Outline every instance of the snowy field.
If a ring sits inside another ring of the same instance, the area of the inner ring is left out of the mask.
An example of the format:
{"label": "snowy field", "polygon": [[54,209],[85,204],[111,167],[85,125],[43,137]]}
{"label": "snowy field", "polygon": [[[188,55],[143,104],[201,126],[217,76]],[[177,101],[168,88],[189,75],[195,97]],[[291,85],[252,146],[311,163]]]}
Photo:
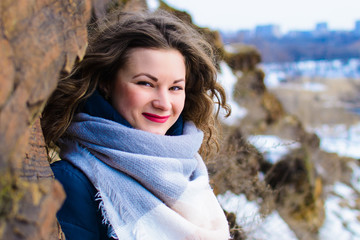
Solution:
{"label": "snowy field", "polygon": [[266,160],[272,163],[275,163],[281,159],[281,158],[292,150],[300,147],[301,146],[298,142],[290,140],[284,139],[279,138],[278,136],[268,135],[253,135],[255,136],[250,136],[248,137],[248,141],[253,145],[262,153]]}
{"label": "snowy field", "polygon": [[282,219],[276,211],[273,212],[265,218],[262,218],[259,212],[260,208],[256,202],[248,201],[244,195],[236,195],[230,192],[226,192],[225,194],[218,196],[218,199],[223,208],[227,211],[236,213],[237,217],[237,223],[242,226],[247,235],[247,239],[256,240],[295,240],[297,239],[295,235],[285,222]]}
{"label": "snowy field", "polygon": [[360,78],[360,59],[351,59],[347,61],[335,60],[322,60],[314,61],[310,60],[306,61],[294,62],[279,64],[263,64],[262,67],[265,72],[267,76],[265,82],[268,87],[272,87],[279,82],[274,81],[274,74],[278,75],[278,80],[281,82],[285,81],[287,78],[306,77],[320,77],[328,79],[341,78]]}
{"label": "snowy field", "polygon": [[347,127],[346,125],[342,124],[331,125],[325,124],[320,127],[314,128],[309,128],[308,131],[314,132],[319,136],[321,140],[320,145],[321,149],[328,152],[334,152],[341,156],[350,157],[360,159],[360,123]]}

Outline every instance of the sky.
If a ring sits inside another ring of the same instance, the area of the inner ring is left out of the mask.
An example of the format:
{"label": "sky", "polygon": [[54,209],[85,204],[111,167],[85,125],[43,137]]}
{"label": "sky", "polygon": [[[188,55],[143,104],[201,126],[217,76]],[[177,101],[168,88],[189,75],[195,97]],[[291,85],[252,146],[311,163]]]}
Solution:
{"label": "sky", "polygon": [[[311,30],[315,28],[316,23],[323,22],[327,22],[329,30],[350,30],[354,29],[355,21],[360,19],[360,0],[165,0],[166,3],[180,10],[185,10],[192,15],[193,21],[198,25],[202,27],[208,27],[215,30],[234,31],[241,29],[254,29],[256,25],[276,24],[280,26],[280,30],[284,33],[290,30]],[[147,2],[153,2],[157,0],[150,0]]]}

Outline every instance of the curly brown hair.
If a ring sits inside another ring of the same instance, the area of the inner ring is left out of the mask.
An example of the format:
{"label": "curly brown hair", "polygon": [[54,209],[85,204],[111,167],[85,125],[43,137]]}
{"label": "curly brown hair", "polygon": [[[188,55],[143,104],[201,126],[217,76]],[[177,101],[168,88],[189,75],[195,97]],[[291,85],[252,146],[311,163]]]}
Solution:
{"label": "curly brown hair", "polygon": [[[83,60],[76,64],[73,70],[70,74],[59,81],[58,86],[49,99],[42,114],[41,123],[47,146],[53,147],[59,138],[64,134],[80,104],[82,103],[97,89],[105,96],[109,94],[109,89],[119,69],[123,67],[128,58],[129,50],[136,48],[169,49],[176,49],[184,56],[186,69],[186,96],[185,105],[182,113],[184,120],[189,120],[194,122],[196,126],[204,132],[204,141],[200,152],[204,157],[218,148],[217,119],[220,109],[224,108],[227,114],[230,115],[230,109],[226,102],[225,90],[216,82],[217,72],[213,48],[196,30],[172,15],[163,11],[155,12],[120,13],[110,20],[97,25],[96,31],[89,38],[89,44]],[[214,105],[219,105],[215,110]]]}

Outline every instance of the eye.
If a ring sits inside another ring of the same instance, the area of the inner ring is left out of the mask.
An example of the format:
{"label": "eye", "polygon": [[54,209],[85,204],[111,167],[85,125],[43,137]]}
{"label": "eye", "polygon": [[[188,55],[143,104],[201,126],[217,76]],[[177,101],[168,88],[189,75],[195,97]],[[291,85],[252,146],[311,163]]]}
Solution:
{"label": "eye", "polygon": [[169,90],[174,91],[178,91],[183,90],[183,87],[179,86],[174,86],[170,88],[169,89]]}
{"label": "eye", "polygon": [[153,84],[149,82],[145,81],[139,81],[135,84],[139,85],[151,87],[153,87]]}

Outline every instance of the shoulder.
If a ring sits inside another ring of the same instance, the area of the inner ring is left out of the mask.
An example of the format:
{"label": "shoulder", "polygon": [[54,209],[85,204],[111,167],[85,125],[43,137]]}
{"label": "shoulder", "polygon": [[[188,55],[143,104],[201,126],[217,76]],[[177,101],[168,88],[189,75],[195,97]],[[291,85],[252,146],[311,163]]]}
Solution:
{"label": "shoulder", "polygon": [[54,173],[55,177],[62,185],[66,194],[66,198],[60,210],[58,211],[57,216],[58,220],[67,239],[102,239],[104,238],[99,236],[106,236],[106,226],[102,222],[102,218],[98,203],[95,198],[97,191],[88,179],[85,174],[70,163],[64,160],[62,160],[51,164],[51,168]]}
{"label": "shoulder", "polygon": [[90,196],[88,195],[94,195],[96,194],[96,190],[83,172],[74,166],[69,162],[64,160],[60,160],[60,161],[55,162],[50,165],[56,179],[60,181],[60,182],[63,186],[65,190],[79,190],[81,195],[82,194]]}

